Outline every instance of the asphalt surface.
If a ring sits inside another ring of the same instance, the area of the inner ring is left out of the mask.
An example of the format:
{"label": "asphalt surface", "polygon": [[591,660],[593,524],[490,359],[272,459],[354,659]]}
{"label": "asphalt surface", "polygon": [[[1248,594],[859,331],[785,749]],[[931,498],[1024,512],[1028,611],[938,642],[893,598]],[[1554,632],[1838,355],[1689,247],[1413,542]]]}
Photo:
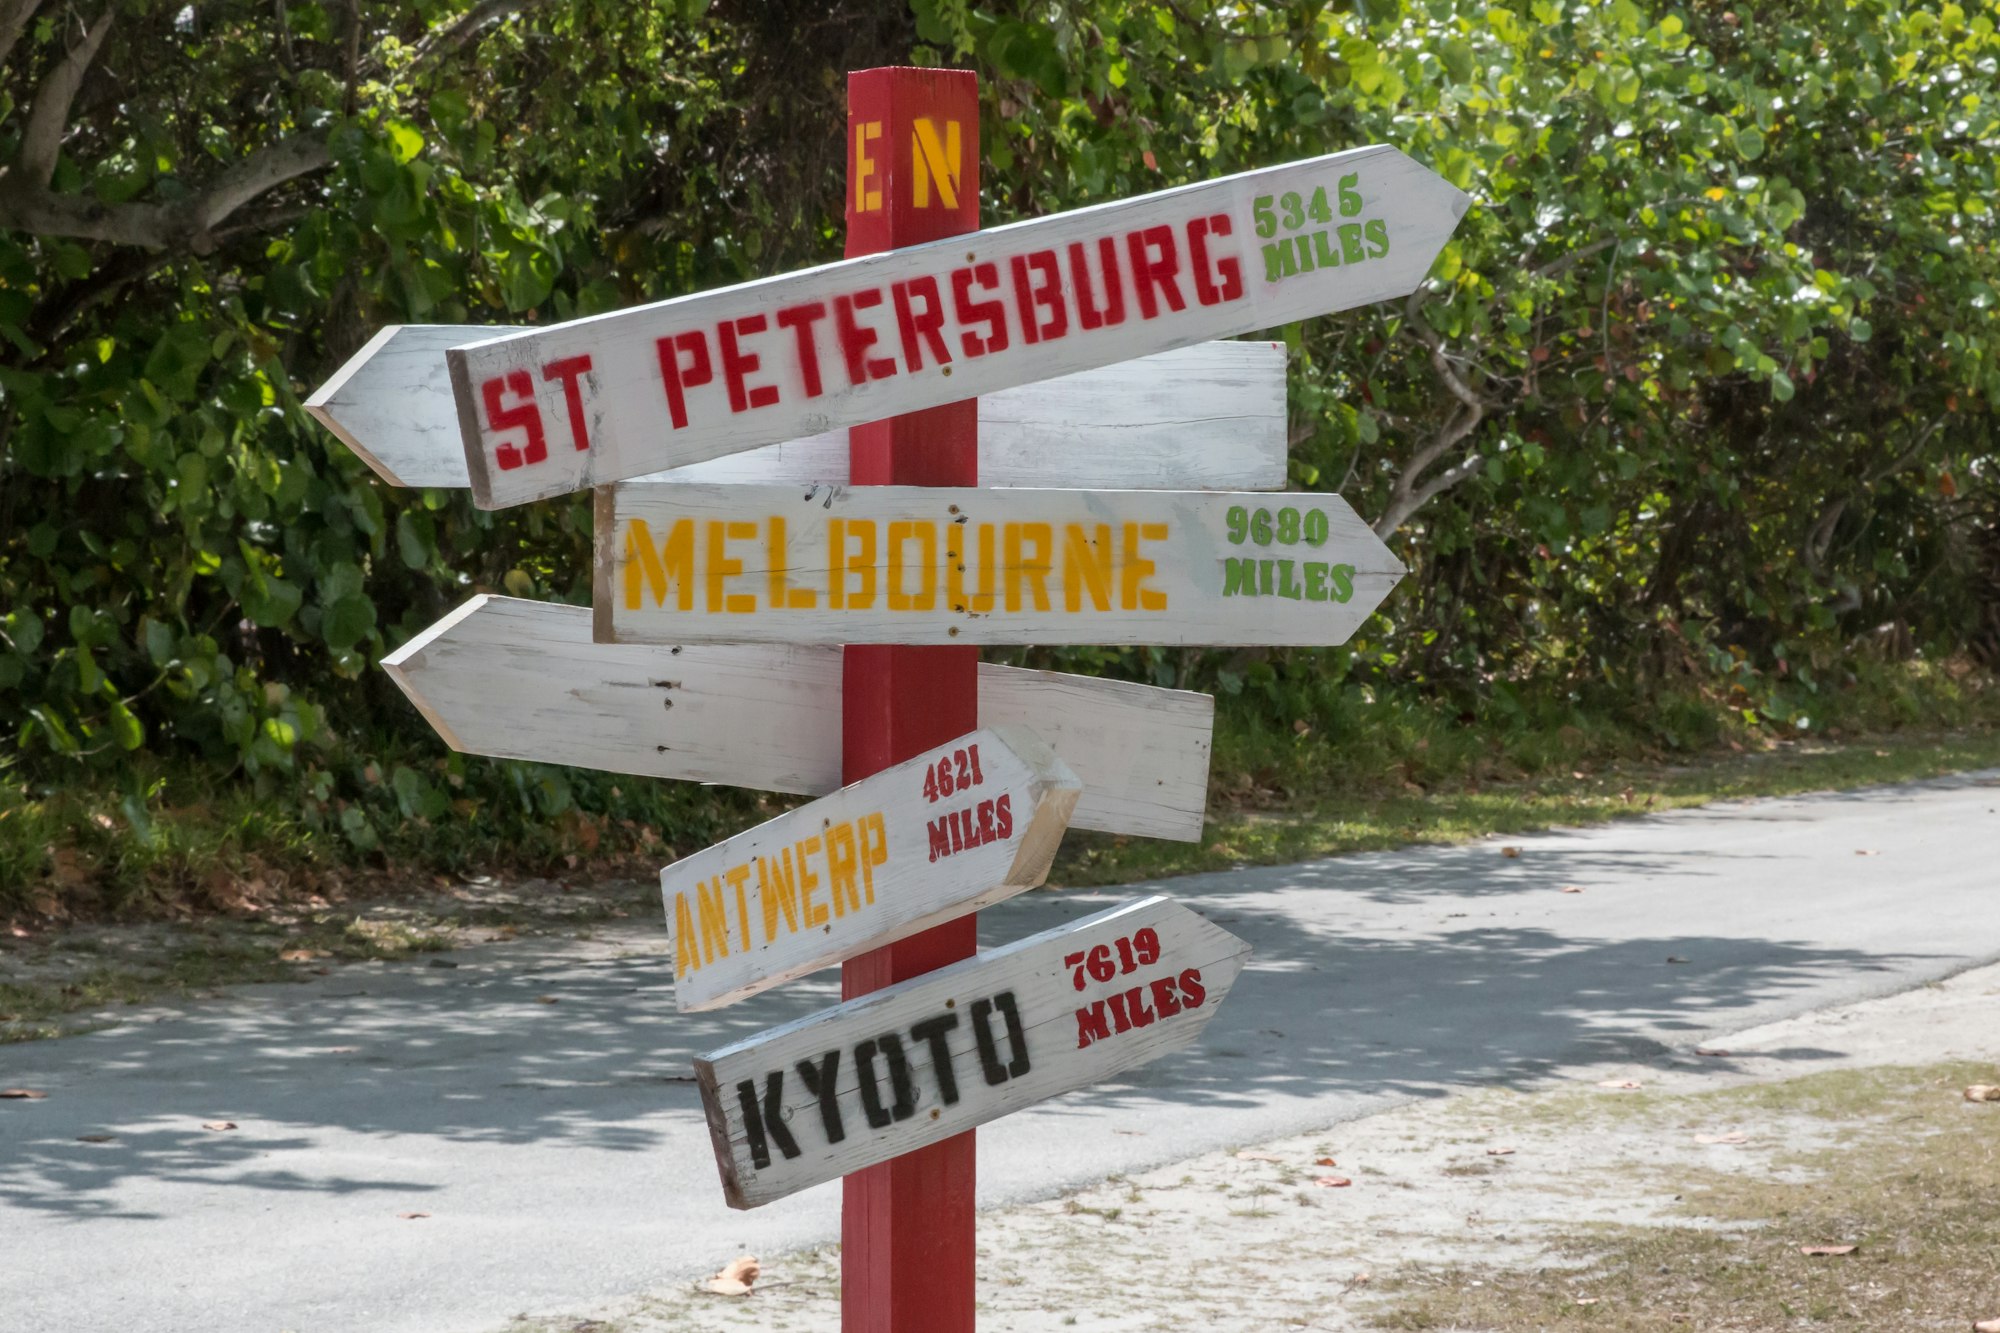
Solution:
{"label": "asphalt surface", "polygon": [[[0,1101],[0,1327],[129,1333],[362,1330],[491,1330],[516,1313],[578,1308],[716,1267],[738,1252],[769,1253],[836,1237],[840,1189],[829,1184],[748,1214],[724,1207],[687,1057],[831,1002],[836,983],[828,973],[712,1015],[677,1015],[661,957],[604,957],[604,946],[523,944],[462,952],[455,970],[413,963],[357,965],[313,984],[242,988],[232,998],[91,1035],[0,1048],[0,1084],[46,1089],[45,1101]],[[1160,887],[1254,944],[1251,966],[1198,1045],[1129,1076],[1043,1105],[980,1130],[981,1200],[1014,1200],[1227,1146],[1315,1128],[1465,1085],[1526,1079],[1573,1064],[1648,1056],[1827,1005],[1916,986],[2000,955],[2000,777],[1990,774],[1867,792],[1712,807],[1581,831],[1496,841],[1203,876],[1110,891],[1029,894],[984,914],[985,942],[1011,940]],[[645,926],[624,943],[657,949],[665,933]]]}

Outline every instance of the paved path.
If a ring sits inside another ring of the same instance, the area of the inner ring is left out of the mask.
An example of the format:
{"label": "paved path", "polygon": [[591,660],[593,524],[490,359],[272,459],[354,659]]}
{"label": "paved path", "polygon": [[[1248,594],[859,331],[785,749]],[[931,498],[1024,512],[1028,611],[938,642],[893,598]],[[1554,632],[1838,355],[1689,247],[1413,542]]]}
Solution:
{"label": "paved path", "polygon": [[[0,1048],[0,1082],[46,1088],[47,1100],[0,1102],[0,1307],[7,1328],[152,1333],[490,1330],[514,1313],[588,1305],[751,1253],[819,1242],[836,1234],[839,1190],[829,1185],[746,1215],[724,1208],[686,1063],[689,1054],[827,1003],[835,986],[818,978],[713,1015],[677,1016],[659,959],[579,944],[466,951],[455,970],[410,963],[357,965],[311,985],[243,988],[235,999],[88,1036]],[[1172,880],[1166,890],[1253,942],[1256,958],[1199,1046],[1115,1083],[1059,1100],[981,1130],[982,1199],[994,1203],[1353,1117],[1401,1100],[1608,1058],[1635,1058],[1807,1010],[1915,985],[2000,956],[2000,779],[1989,775],[1866,792],[1713,808],[1519,840],[1511,860],[1492,842]],[[1142,891],[1027,894],[984,916],[988,943],[1020,937]],[[650,928],[627,946],[658,948]]]}

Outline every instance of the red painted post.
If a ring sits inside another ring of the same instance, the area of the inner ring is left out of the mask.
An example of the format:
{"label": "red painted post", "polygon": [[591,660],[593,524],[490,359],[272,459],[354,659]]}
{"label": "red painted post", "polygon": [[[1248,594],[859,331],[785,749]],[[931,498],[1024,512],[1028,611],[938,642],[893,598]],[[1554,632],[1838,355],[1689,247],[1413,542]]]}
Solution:
{"label": "red painted post", "polygon": [[[848,1176],[843,1183],[842,1333],[971,1333],[974,1327],[975,1135],[971,1131]],[[978,230],[979,185],[977,79],[970,71],[884,68],[849,73],[846,254],[863,255]],[[977,727],[977,648],[853,644],[845,649],[843,704],[843,781],[852,782]],[[854,484],[977,485],[977,405],[969,400],[850,428],[850,473]],[[843,967],[843,998],[851,998],[974,954],[976,917],[968,916],[848,962]],[[879,310],[870,321],[885,344],[896,340],[896,312]]]}

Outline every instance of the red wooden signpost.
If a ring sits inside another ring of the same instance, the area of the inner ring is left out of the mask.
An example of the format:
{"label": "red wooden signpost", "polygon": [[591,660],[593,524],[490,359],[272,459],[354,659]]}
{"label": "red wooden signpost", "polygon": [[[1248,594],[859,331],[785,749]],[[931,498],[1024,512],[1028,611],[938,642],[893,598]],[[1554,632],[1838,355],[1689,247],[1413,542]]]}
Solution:
{"label": "red wooden signpost", "polygon": [[[843,1182],[842,1263],[844,1333],[971,1333],[975,1322],[975,1134],[970,1131],[847,1176]],[[886,68],[850,73],[847,135],[846,254],[853,257],[950,237],[979,228],[979,130],[976,75],[968,71]],[[977,647],[854,644],[846,648],[843,678],[843,781],[851,783],[978,727]],[[978,401],[970,399],[850,428],[851,484],[976,486]],[[975,954],[977,915],[968,915],[843,964],[843,999],[851,999]]]}

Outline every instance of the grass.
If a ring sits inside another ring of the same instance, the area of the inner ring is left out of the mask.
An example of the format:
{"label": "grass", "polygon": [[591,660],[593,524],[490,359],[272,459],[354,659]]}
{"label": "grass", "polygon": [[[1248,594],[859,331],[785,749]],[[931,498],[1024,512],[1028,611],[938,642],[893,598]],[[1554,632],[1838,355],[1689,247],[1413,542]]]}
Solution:
{"label": "grass", "polygon": [[[1758,1330],[1801,1327],[1888,1333],[1893,1330],[1966,1329],[1974,1319],[2000,1318],[2000,1121],[2000,1107],[1965,1103],[1958,1090],[1993,1077],[1990,1065],[1947,1064],[1928,1067],[1834,1071],[1782,1082],[1668,1100],[1658,1111],[1691,1110],[1713,1120],[1732,1108],[1813,1116],[1829,1122],[1833,1143],[1778,1158],[1772,1172],[1683,1174],[1676,1179],[1680,1217],[1667,1225],[1595,1227],[1557,1236],[1556,1249],[1567,1267],[1532,1270],[1475,1266],[1406,1269],[1382,1284],[1387,1300],[1370,1316],[1375,1327],[1400,1330],[1587,1331],[1591,1333],[1676,1333],[1685,1329]],[[1808,1256],[1803,1245],[1856,1245],[1846,1256]]]}

